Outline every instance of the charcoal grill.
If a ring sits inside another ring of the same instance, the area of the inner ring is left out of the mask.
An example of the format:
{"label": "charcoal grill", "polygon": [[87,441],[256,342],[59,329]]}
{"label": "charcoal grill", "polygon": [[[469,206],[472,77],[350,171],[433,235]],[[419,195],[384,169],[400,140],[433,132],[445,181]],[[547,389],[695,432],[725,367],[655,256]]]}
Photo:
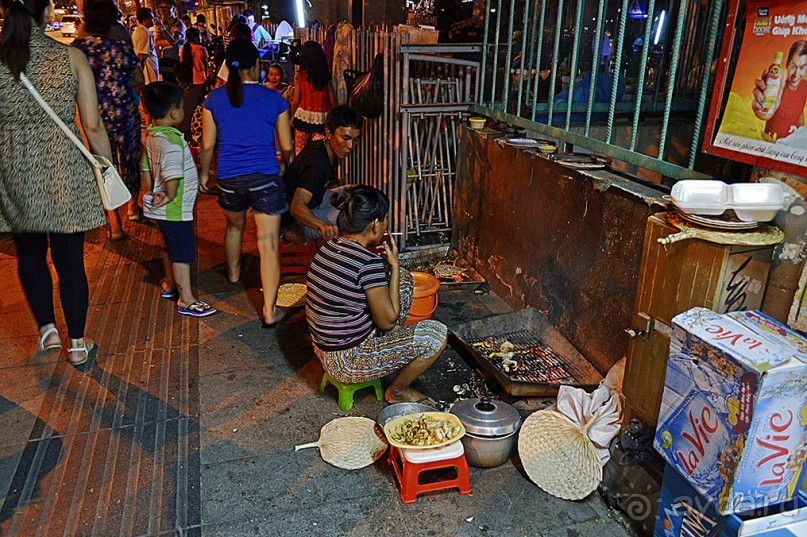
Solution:
{"label": "charcoal grill", "polygon": [[[486,376],[491,377],[511,396],[543,396],[555,394],[561,384],[582,387],[596,387],[603,378],[600,374],[548,320],[535,309],[528,308],[515,312],[492,316],[462,324],[454,329],[454,347],[473,362]],[[505,370],[500,359],[489,359],[489,353],[498,351],[505,339],[514,345],[514,359],[518,364],[515,369]]]}

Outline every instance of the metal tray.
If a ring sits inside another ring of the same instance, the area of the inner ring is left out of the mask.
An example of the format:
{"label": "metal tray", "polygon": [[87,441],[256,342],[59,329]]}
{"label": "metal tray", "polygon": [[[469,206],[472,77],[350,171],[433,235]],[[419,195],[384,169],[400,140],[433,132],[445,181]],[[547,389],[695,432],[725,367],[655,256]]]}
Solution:
{"label": "metal tray", "polygon": [[[515,312],[492,316],[462,324],[453,330],[452,346],[481,370],[482,374],[496,381],[511,396],[545,396],[555,394],[561,384],[582,387],[596,387],[603,378],[600,374],[548,320],[535,309],[528,308]],[[490,361],[487,352],[474,347],[474,343],[487,340],[497,345],[506,339],[516,346],[515,360],[520,364],[515,371],[505,372],[500,361]]]}

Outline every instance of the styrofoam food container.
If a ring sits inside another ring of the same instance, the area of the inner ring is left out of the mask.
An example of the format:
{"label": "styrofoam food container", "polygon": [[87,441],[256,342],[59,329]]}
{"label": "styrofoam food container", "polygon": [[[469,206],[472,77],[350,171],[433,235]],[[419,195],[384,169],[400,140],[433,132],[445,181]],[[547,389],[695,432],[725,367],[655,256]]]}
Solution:
{"label": "styrofoam food container", "polygon": [[728,207],[730,200],[729,187],[724,182],[715,180],[681,180],[674,185],[671,194],[672,201],[682,211],[693,214],[708,215],[721,215]]}
{"label": "styrofoam food container", "polygon": [[784,208],[787,196],[779,184],[771,183],[743,183],[731,185],[731,207],[739,219],[745,221],[758,221],[763,222],[772,220],[780,210]]}

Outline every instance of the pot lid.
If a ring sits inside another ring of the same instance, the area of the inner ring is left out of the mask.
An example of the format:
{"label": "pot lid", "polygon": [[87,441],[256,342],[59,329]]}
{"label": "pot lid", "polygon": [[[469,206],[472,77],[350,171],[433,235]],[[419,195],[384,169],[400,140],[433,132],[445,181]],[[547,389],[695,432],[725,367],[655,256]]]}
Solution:
{"label": "pot lid", "polygon": [[514,431],[520,426],[521,420],[519,413],[515,408],[504,402],[487,398],[473,398],[457,402],[450,411],[457,416],[463,424],[467,432],[479,436],[498,436],[505,435]]}

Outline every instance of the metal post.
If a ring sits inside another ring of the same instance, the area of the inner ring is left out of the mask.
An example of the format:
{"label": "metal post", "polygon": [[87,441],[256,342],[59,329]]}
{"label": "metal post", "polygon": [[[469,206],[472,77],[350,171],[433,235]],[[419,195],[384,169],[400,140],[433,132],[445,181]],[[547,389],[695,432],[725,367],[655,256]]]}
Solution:
{"label": "metal post", "polygon": [[559,48],[561,36],[562,17],[563,7],[563,0],[559,0],[556,25],[555,30],[552,63],[551,83],[550,87],[548,107],[548,125],[552,125],[554,99],[555,95],[555,88],[557,79],[558,63]]}
{"label": "metal post", "polygon": [[508,107],[511,71],[513,36],[514,13],[515,9],[515,0],[510,0],[510,8],[508,30],[508,40],[505,67],[504,89],[502,97],[503,107],[502,109],[506,111]]}
{"label": "metal post", "polygon": [[672,104],[673,94],[676,76],[679,62],[678,51],[680,47],[683,30],[685,12],[687,3],[686,0],[679,0],[679,10],[676,22],[676,27],[673,45],[670,51],[671,63],[667,83],[667,92],[664,110],[664,114],[659,142],[659,152],[657,158],[663,160],[664,149],[665,150],[670,111]]}
{"label": "metal post", "polygon": [[650,36],[652,32],[652,23],[654,15],[655,0],[649,0],[641,57],[639,67],[639,74],[636,89],[636,93],[635,108],[631,133],[630,150],[634,151],[636,147],[636,143],[638,135],[639,121],[643,99],[645,75],[647,70],[647,60],[650,47]]}
{"label": "metal post", "polygon": [[604,31],[604,14],[605,6],[608,0],[600,0],[597,17],[597,24],[595,38],[595,45],[592,59],[591,80],[589,86],[589,95],[586,115],[584,135],[588,137],[590,130],[591,116],[594,105],[596,92],[596,83],[599,72],[602,38]]}
{"label": "metal post", "polygon": [[583,0],[577,0],[575,24],[575,34],[573,43],[572,60],[570,74],[570,83],[568,93],[566,116],[565,125],[566,130],[570,129],[575,84],[576,82],[579,51],[580,43],[580,35],[582,32],[582,16]]}
{"label": "metal post", "polygon": [[700,139],[702,124],[708,93],[709,84],[711,76],[711,65],[714,57],[714,53],[717,46],[716,40],[719,29],[723,2],[713,2],[711,9],[711,23],[709,27],[708,43],[704,62],[701,66],[701,85],[691,146],[690,147],[690,156],[688,166],[689,169],[694,169],[695,160]]}
{"label": "metal post", "polygon": [[546,10],[546,0],[540,0],[541,2],[540,25],[539,23],[540,32],[537,44],[537,51],[534,55],[534,60],[536,67],[537,76],[533,93],[533,103],[530,120],[534,120],[538,101],[539,84],[541,68],[541,61],[543,53],[543,47],[544,29]]}
{"label": "metal post", "polygon": [[623,0],[620,13],[620,24],[617,45],[613,80],[610,97],[608,117],[606,128],[606,135],[605,142],[610,144],[613,131],[613,126],[617,96],[617,90],[619,81],[622,74],[622,54],[626,30],[626,23],[629,7],[628,0]]}
{"label": "metal post", "polygon": [[530,8],[530,0],[525,0],[524,7],[522,33],[522,41],[521,54],[520,71],[518,81],[517,115],[521,115],[522,95],[524,87],[524,73],[527,72],[527,81],[531,80],[531,69],[530,71],[526,59],[526,45],[528,37],[527,30],[527,23],[529,19]]}

